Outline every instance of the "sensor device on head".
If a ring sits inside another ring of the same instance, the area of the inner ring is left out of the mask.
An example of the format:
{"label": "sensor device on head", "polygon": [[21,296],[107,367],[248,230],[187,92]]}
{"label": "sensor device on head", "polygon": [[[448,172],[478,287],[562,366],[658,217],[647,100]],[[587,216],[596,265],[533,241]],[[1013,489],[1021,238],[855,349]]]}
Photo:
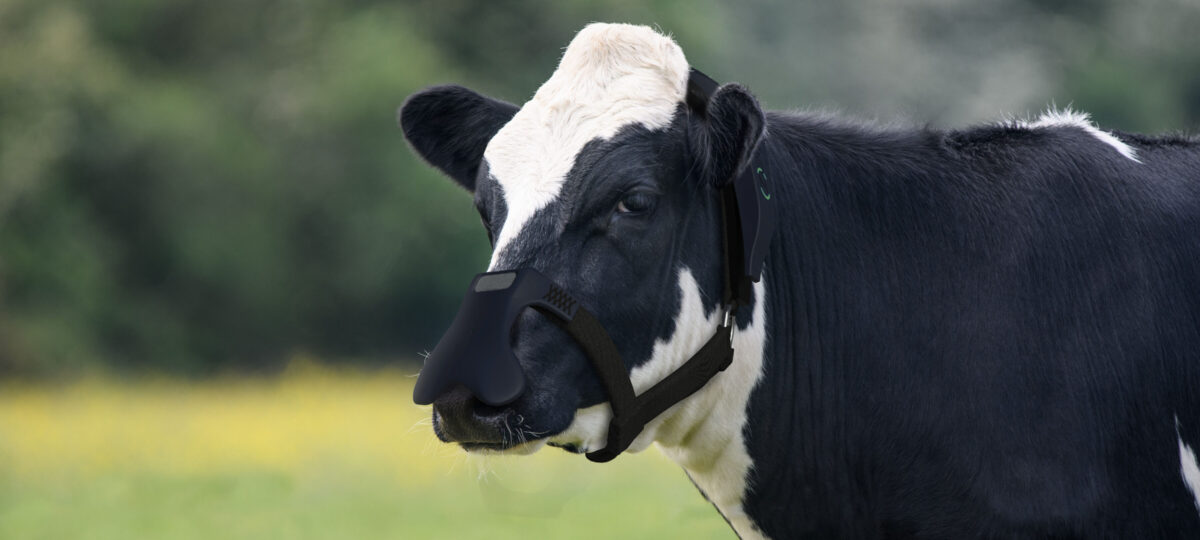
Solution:
{"label": "sensor device on head", "polygon": [[[525,376],[511,348],[511,332],[518,316],[527,308],[533,308],[559,325],[580,345],[603,384],[613,412],[605,447],[586,454],[594,462],[608,462],[627,449],[646,424],[670,407],[692,395],[733,361],[732,337],[735,310],[750,299],[752,283],[760,280],[763,262],[777,223],[777,212],[766,170],[750,161],[721,191],[724,289],[723,304],[725,316],[720,329],[686,363],[640,395],[635,394],[624,360],[602,324],[563,288],[532,267],[478,274],[473,280],[452,324],[428,358],[414,389],[414,402],[427,406],[457,385],[465,386],[479,401],[496,408],[513,402],[525,393]],[[718,83],[692,68],[686,97],[692,110],[703,116]]]}

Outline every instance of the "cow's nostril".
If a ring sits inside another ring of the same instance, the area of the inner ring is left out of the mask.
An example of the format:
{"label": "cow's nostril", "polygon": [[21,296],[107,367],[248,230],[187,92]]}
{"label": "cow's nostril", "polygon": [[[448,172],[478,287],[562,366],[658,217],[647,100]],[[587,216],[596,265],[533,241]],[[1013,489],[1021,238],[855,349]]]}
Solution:
{"label": "cow's nostril", "polygon": [[458,386],[435,400],[433,407],[437,417],[439,432],[448,442],[500,444],[505,442],[505,417],[511,413],[510,409],[488,406],[477,399],[464,387]]}
{"label": "cow's nostril", "polygon": [[476,399],[472,399],[471,407],[473,414],[481,419],[488,419],[502,416],[507,413],[510,409],[499,407],[491,406]]}
{"label": "cow's nostril", "polygon": [[460,418],[465,416],[469,416],[472,412],[472,402],[477,401],[466,388],[460,385],[455,387],[436,399],[433,406],[440,416],[448,418]]}

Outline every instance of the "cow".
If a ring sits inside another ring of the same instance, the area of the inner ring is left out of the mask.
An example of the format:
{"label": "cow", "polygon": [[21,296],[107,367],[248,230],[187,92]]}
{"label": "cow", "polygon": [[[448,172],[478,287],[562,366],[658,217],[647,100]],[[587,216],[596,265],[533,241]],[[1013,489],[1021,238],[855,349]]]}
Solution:
{"label": "cow", "polygon": [[[653,443],[680,466],[741,538],[1200,538],[1200,210],[1200,141],[1183,136],[1149,136],[1100,130],[1084,113],[1053,109],[1037,120],[1011,120],[960,130],[882,126],[826,114],[765,111],[745,86],[724,83],[698,108],[686,98],[690,65],[676,42],[648,27],[593,23],[575,35],[550,78],[520,107],[456,86],[434,86],[408,97],[397,116],[414,152],[472,194],[493,248],[488,270],[533,267],[564,286],[604,324],[624,359],[633,388],[640,393],[675,370],[721,327],[720,188],[752,160],[771,178],[769,196],[779,204],[779,227],[750,300],[737,308],[732,364],[697,392],[648,423],[628,449],[637,452]],[[529,309],[517,319],[512,344],[528,384],[520,398],[503,406],[486,405],[461,386],[445,392],[432,405],[436,437],[473,452],[532,453],[547,445],[581,453],[604,447],[611,413],[602,384],[576,343],[545,317]]]}

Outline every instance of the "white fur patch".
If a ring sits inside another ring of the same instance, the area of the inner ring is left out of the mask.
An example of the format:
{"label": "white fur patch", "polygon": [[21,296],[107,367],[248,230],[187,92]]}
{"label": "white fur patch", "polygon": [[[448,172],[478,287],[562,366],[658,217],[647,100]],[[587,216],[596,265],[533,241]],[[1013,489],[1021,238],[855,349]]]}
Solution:
{"label": "white fur patch", "polygon": [[491,140],[484,153],[490,172],[502,186],[508,214],[498,236],[489,268],[494,269],[499,255],[520,232],[534,213],[555,199],[580,150],[592,139],[609,139],[625,126],[639,124],[653,130],[670,125],[678,103],[684,101],[689,70],[683,51],[672,39],[644,26],[593,23],[581,30],[567,47],[557,69],[535,94]]}
{"label": "white fur patch", "polygon": [[1176,416],[1175,421],[1181,468],[1181,476],[1186,486],[1191,493],[1198,511],[1200,511],[1200,464],[1198,464],[1196,455],[1192,448],[1183,441],[1179,433],[1179,421]]}
{"label": "white fur patch", "polygon": [[1111,133],[1100,129],[1093,123],[1087,113],[1066,108],[1061,110],[1051,107],[1040,117],[1032,122],[1017,120],[1007,123],[1015,127],[1030,129],[1061,128],[1061,127],[1081,129],[1112,148],[1125,157],[1133,161],[1141,163],[1134,149]]}
{"label": "white fur patch", "polygon": [[[745,445],[743,434],[749,397],[762,374],[765,345],[765,279],[755,286],[756,302],[751,325],[734,333],[735,356],[731,366],[717,375],[702,389],[649,423],[629,448],[629,452],[639,452],[655,441],[666,456],[682,466],[743,539],[764,537],[743,510],[742,503],[752,462]],[[635,392],[640,394],[679,368],[714,334],[723,315],[719,309],[705,314],[700,288],[689,269],[680,270],[681,309],[675,320],[675,332],[669,339],[655,343],[650,360],[632,370],[631,379]],[[576,444],[585,451],[595,451],[605,446],[611,408],[605,403],[577,411],[574,421],[566,431],[550,439],[555,442]]]}

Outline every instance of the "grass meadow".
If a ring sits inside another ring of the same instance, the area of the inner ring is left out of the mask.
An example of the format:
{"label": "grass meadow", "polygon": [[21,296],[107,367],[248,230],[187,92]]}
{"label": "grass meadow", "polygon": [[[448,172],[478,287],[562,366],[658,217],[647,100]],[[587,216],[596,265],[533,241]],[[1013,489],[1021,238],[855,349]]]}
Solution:
{"label": "grass meadow", "polygon": [[429,426],[428,410],[410,403],[412,378],[398,372],[354,372],[307,367],[290,370],[278,378],[234,378],[195,382],[168,380],[86,380],[64,385],[0,383],[0,539],[93,539],[490,538],[733,538],[724,522],[691,485],[682,471],[653,449],[602,465],[550,448],[528,457],[474,457],[436,441]]}

